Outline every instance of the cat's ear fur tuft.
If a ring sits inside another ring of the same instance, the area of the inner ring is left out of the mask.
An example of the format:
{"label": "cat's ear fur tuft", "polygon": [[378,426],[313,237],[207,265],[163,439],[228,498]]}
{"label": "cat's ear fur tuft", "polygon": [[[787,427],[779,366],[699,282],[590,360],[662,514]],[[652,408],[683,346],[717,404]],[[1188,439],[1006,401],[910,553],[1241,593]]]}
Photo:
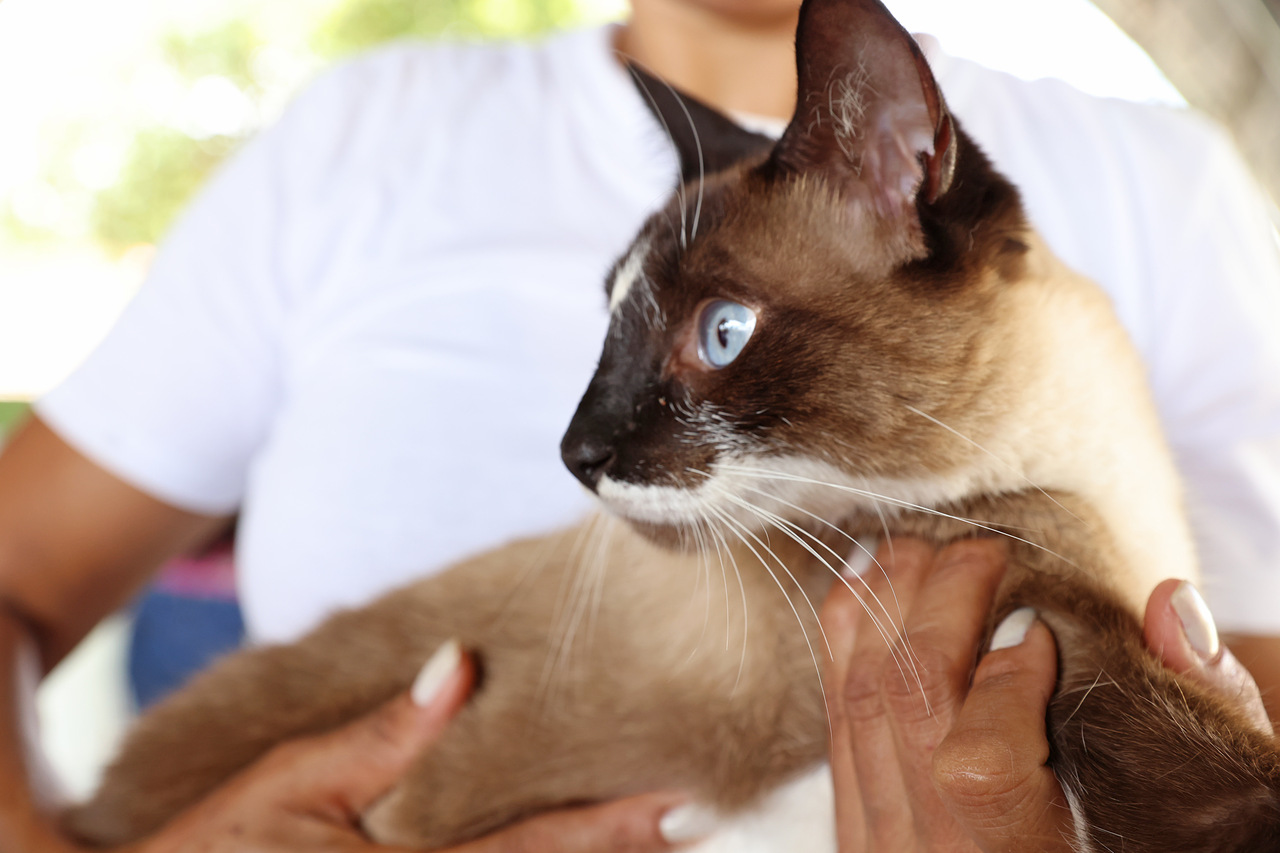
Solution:
{"label": "cat's ear fur tuft", "polygon": [[744,129],[725,115],[693,98],[679,92],[665,82],[648,73],[634,63],[628,63],[628,67],[645,102],[664,127],[676,148],[679,157],[682,183],[699,180],[703,177],[723,170],[745,160],[764,156],[774,146],[774,140],[767,136]]}
{"label": "cat's ear fur tuft", "polygon": [[870,207],[885,220],[912,218],[917,200],[931,204],[950,189],[956,161],[957,134],[942,95],[918,45],[878,0],[809,0],[801,7],[797,38],[798,94],[796,112],[766,167],[775,174],[818,174],[855,204]]}

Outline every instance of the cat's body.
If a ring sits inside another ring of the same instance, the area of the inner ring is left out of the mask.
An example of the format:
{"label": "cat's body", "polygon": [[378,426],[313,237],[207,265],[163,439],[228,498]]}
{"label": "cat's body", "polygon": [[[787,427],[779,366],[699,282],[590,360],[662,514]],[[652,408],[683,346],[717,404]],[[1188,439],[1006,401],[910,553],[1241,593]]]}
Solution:
{"label": "cat's body", "polygon": [[[1196,575],[1177,482],[1136,358],[1097,287],[1063,268],[1026,224],[1016,193],[954,124],[916,48],[876,2],[813,0],[801,12],[798,115],[775,149],[730,145],[744,159],[715,176],[694,178],[644,229],[610,276],[612,322],[602,361],[561,448],[572,471],[633,527],[609,520],[491,553],[328,623],[296,645],[255,651],[227,661],[143,721],[94,801],[67,816],[77,836],[108,844],[143,835],[281,740],[347,721],[407,687],[419,662],[448,636],[480,652],[485,681],[445,738],[365,820],[376,839],[429,847],[470,837],[541,809],[657,788],[682,787],[731,813],[822,762],[828,730],[815,666],[822,651],[811,606],[828,588],[855,535],[894,533],[943,543],[974,534],[1007,536],[1010,566],[991,623],[1020,606],[1034,606],[1059,640],[1060,682],[1049,712],[1053,765],[1069,794],[1080,849],[1099,849],[1118,834],[1129,851],[1273,849],[1280,841],[1280,760],[1274,743],[1225,706],[1156,665],[1142,648],[1139,609],[1158,579]],[[672,554],[636,532],[663,540],[683,535],[693,552]]]}

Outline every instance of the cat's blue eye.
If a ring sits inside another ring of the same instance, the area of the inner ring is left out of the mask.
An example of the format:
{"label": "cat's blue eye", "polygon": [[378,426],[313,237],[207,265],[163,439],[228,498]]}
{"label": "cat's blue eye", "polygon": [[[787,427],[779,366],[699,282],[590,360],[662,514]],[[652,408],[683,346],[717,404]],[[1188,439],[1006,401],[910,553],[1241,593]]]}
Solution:
{"label": "cat's blue eye", "polygon": [[703,362],[715,369],[724,368],[738,357],[753,333],[756,322],[756,315],[749,307],[726,300],[717,300],[708,304],[702,311],[698,324],[698,353]]}

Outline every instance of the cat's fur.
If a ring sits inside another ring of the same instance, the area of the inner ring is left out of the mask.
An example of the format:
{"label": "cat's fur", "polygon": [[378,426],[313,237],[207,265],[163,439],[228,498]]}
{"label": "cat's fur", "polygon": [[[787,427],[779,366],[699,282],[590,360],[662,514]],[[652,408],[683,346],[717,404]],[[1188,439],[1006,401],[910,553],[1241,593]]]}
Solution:
{"label": "cat's fur", "polygon": [[[376,839],[428,847],[473,837],[543,808],[677,786],[732,812],[822,760],[828,731],[814,662],[815,614],[795,593],[823,596],[850,535],[887,531],[943,543],[971,535],[1009,535],[1010,565],[991,624],[1018,606],[1035,606],[1059,641],[1060,681],[1048,714],[1053,766],[1070,795],[1079,850],[1218,851],[1280,849],[1280,763],[1275,742],[1212,697],[1153,662],[1142,646],[1139,609],[1157,579],[1196,573],[1176,478],[1145,391],[1141,367],[1098,289],[1057,262],[1026,222],[1017,195],[954,122],[917,47],[875,0],[810,0],[802,9],[797,48],[800,86],[796,117],[778,144],[704,177],[718,140],[699,136],[683,157],[689,182],[646,226],[610,276],[612,321],[599,368],[563,442],[565,461],[629,526],[603,517],[577,530],[503,548],[328,622],[300,643],[234,656],[142,720],[94,800],[68,814],[68,827],[85,840],[115,844],[147,833],[282,740],[344,723],[407,687],[423,658],[450,636],[479,651],[485,681],[445,738],[365,820]],[[695,323],[707,299],[731,299],[756,309],[759,326],[737,360],[717,371],[699,361]],[[651,543],[680,533],[699,548],[676,554]],[[741,137],[726,139],[738,154],[755,148]],[[916,663],[926,693],[930,660]]]}

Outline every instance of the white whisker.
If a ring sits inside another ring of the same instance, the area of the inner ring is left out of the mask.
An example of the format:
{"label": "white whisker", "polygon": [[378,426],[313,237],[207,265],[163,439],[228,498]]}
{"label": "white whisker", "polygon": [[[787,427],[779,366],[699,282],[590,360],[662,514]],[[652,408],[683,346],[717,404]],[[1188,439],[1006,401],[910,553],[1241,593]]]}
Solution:
{"label": "white whisker", "polygon": [[[651,106],[651,112],[657,117],[673,146],[676,147],[674,137],[665,119],[658,108],[648,86],[643,79],[632,66],[633,61],[629,57],[625,57],[628,69]],[[687,248],[687,225],[686,216],[687,200],[684,190],[683,174],[677,180],[677,195],[679,203],[681,226],[679,235],[681,248]]]}
{"label": "white whisker", "polygon": [[1092,529],[1090,525],[1073,513],[1045,490],[1030,479],[1014,465],[981,445],[977,442],[933,416],[911,405],[905,404],[908,410],[926,419],[982,452],[1014,474],[1073,518],[1085,525],[1087,529]]}
{"label": "white whisker", "polygon": [[[730,499],[769,522],[800,545],[832,573],[835,577],[857,600],[886,646],[904,680],[908,680],[908,669],[924,696],[922,680],[918,670],[917,659],[905,631],[898,628],[882,602],[862,577],[852,571],[848,573],[860,582],[880,609],[892,630],[892,634],[859,591],[853,587],[846,575],[838,570],[801,538],[801,534],[808,537],[831,554],[847,569],[851,569],[847,561],[824,542],[810,532],[783,517],[730,495]],[[871,557],[872,562],[879,564],[862,543],[853,538],[854,543]],[[892,592],[893,588],[892,580],[884,573]],[[899,605],[899,622],[905,622]],[[903,648],[900,654],[897,643],[902,643]],[[906,657],[906,666],[903,665],[902,657]],[[927,709],[929,704],[925,695]]]}
{"label": "white whisker", "polygon": [[[752,553],[761,564],[782,593],[798,623],[800,627],[807,647],[810,653],[814,667],[819,679],[819,684],[824,700],[824,706],[826,701],[825,688],[821,681],[821,667],[809,636],[808,631],[805,627],[801,616],[783,585],[766,561],[742,533],[746,528],[721,510],[711,507],[711,512],[719,518],[739,539]],[[747,531],[757,542],[761,541],[754,535]],[[778,561],[782,565],[785,571],[785,565]],[[775,554],[774,559],[778,560]],[[819,630],[821,626],[819,622]]]}
{"label": "white whisker", "polygon": [[761,479],[800,483],[821,486],[856,495],[874,501],[880,501],[890,505],[948,519],[965,524],[1020,542],[1052,556],[1075,568],[1080,568],[1075,562],[1044,546],[991,525],[980,520],[962,517],[933,508],[854,487],[766,469],[721,464],[722,470],[750,475]]}

